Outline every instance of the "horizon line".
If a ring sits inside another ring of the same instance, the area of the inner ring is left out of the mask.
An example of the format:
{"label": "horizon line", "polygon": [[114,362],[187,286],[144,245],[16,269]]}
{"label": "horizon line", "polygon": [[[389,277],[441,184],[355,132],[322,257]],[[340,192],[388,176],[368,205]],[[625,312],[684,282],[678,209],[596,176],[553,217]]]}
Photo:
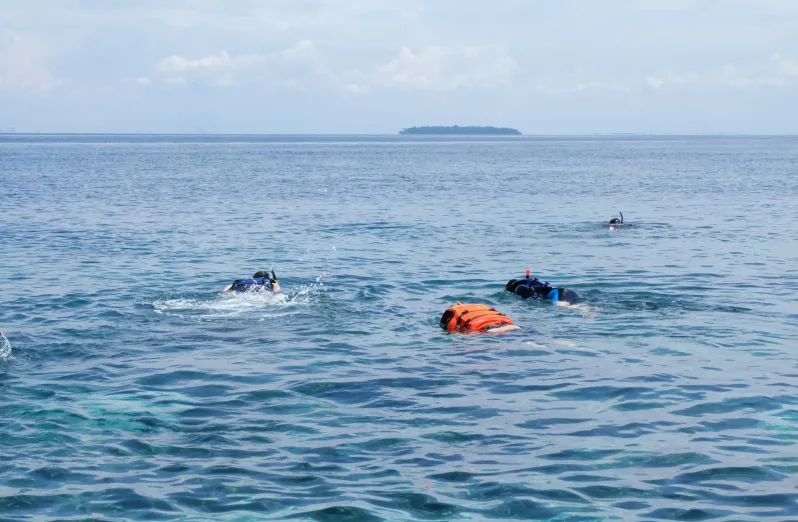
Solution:
{"label": "horizon line", "polygon": [[675,133],[619,132],[563,133],[535,133],[515,135],[487,134],[419,134],[381,133],[243,133],[223,132],[219,133],[205,132],[43,132],[39,131],[31,132],[8,132],[0,131],[0,136],[161,136],[261,136],[265,137],[274,136],[328,136],[350,137],[355,136],[378,137],[418,137],[422,138],[446,136],[457,137],[486,137],[509,138],[530,137],[574,137],[597,136],[641,136],[666,137],[719,136],[785,137],[798,136],[798,131],[794,133],[756,133],[734,132]]}

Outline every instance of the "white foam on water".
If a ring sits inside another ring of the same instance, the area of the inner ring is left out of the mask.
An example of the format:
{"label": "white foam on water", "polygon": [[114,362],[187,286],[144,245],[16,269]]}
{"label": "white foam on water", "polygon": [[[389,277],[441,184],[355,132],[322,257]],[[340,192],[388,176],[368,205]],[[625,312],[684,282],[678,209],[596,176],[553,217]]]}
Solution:
{"label": "white foam on water", "polygon": [[261,319],[280,317],[299,313],[301,309],[310,305],[316,292],[314,285],[303,289],[294,295],[283,293],[274,294],[266,291],[260,292],[236,292],[220,293],[208,298],[199,297],[185,298],[178,298],[156,301],[152,304],[157,313],[181,316],[191,316],[203,318],[219,318],[240,316],[260,312]]}
{"label": "white foam on water", "polygon": [[563,301],[557,301],[555,304],[560,307],[568,309],[577,311],[584,317],[596,317],[598,314],[598,309],[583,303],[578,303],[574,304]]}
{"label": "white foam on water", "polygon": [[0,361],[7,360],[11,358],[12,350],[10,341],[8,341],[0,332]]}
{"label": "white foam on water", "polygon": [[570,348],[576,348],[578,347],[574,342],[566,340],[556,340],[556,339],[552,341],[552,344],[563,346]]}
{"label": "white foam on water", "polygon": [[531,347],[539,349],[547,349],[550,348],[546,346],[532,341],[525,341],[524,344]]}

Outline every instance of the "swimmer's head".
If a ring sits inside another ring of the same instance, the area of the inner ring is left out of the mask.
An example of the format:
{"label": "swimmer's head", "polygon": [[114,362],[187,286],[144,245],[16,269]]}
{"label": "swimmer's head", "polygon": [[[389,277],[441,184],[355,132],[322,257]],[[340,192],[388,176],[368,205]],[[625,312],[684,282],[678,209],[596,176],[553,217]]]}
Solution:
{"label": "swimmer's head", "polygon": [[270,288],[273,293],[280,293],[280,286],[275,273],[272,269],[271,276],[268,271],[259,271],[254,274],[252,278],[261,278],[268,279],[270,284]]}

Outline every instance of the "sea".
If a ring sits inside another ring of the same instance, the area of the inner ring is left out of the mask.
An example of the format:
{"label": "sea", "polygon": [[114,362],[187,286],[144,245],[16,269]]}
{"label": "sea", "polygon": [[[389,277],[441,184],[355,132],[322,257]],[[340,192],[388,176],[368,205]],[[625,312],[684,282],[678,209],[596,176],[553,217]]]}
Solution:
{"label": "sea", "polygon": [[[384,136],[32,135],[0,135],[0,405],[0,521],[302,521],[335,522],[418,521],[777,521],[798,520],[798,138],[786,136],[540,136],[504,137]],[[457,302],[486,304],[511,317],[520,330],[494,335],[449,334],[438,325],[443,311]],[[574,289],[583,299],[576,305],[524,299],[504,291],[506,282],[528,270],[545,282]],[[261,270],[275,270],[281,294],[222,294],[225,285]],[[625,225],[611,230],[606,223],[621,212]]]}

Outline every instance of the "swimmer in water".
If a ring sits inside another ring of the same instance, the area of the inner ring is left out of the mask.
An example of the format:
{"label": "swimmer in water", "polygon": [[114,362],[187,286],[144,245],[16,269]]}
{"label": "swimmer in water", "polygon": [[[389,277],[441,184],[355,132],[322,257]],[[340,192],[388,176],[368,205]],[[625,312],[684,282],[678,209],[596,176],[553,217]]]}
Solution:
{"label": "swimmer in water", "polygon": [[463,304],[458,301],[455,306],[449,307],[442,316],[439,322],[441,328],[453,333],[477,334],[482,333],[501,333],[519,329],[510,318],[490,307],[478,304]]}
{"label": "swimmer in water", "polygon": [[238,292],[251,292],[268,291],[275,294],[280,292],[280,286],[274,271],[271,270],[271,277],[267,271],[262,271],[256,272],[250,279],[238,279],[223,289],[223,292],[233,291]]}
{"label": "swimmer in water", "polygon": [[609,230],[614,230],[616,226],[617,227],[624,226],[632,226],[630,225],[626,225],[624,222],[623,214],[619,211],[620,217],[621,215],[620,219],[616,218],[612,218],[609,222]]}
{"label": "swimmer in water", "polygon": [[575,291],[571,289],[563,287],[551,287],[548,282],[541,281],[537,278],[531,278],[531,271],[527,268],[525,279],[511,279],[505,286],[505,291],[513,293],[527,299],[547,299],[556,302],[565,302],[573,304],[581,300],[579,294]]}

